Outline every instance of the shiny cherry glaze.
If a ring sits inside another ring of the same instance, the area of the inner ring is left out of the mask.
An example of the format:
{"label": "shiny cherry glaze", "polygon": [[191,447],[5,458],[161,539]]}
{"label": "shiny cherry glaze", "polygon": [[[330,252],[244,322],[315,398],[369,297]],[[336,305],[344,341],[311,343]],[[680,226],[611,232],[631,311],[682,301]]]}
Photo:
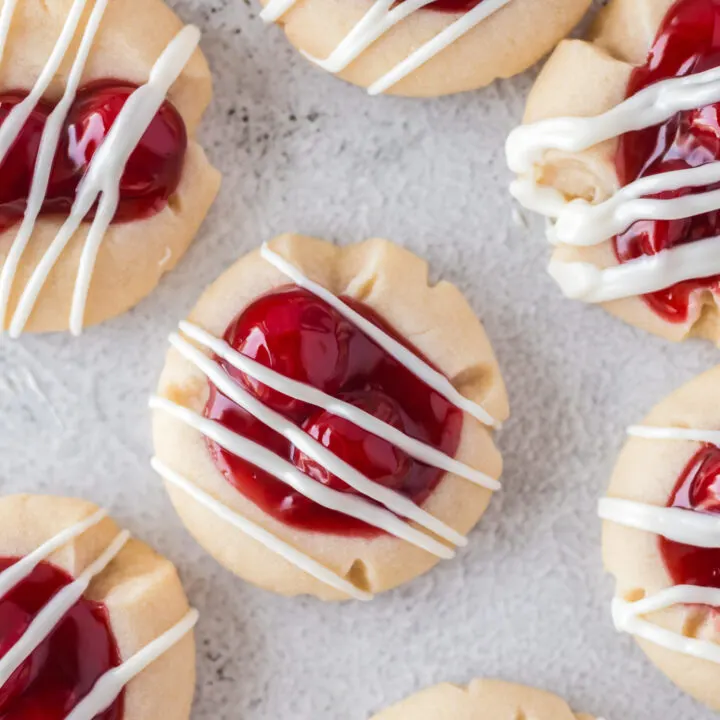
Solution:
{"label": "shiny cherry glaze", "polygon": [[[400,364],[324,301],[297,286],[287,286],[257,299],[231,323],[224,337],[233,348],[282,374],[315,387],[355,405],[409,434],[453,456],[458,449],[463,414]],[[432,492],[444,473],[414,460],[382,438],[369,434],[347,421],[290,398],[259,383],[221,361],[223,369],[268,406],[284,414],[338,456],[375,481],[400,492],[421,505]],[[380,533],[375,527],[319,506],[273,477],[208,441],[215,462],[236,489],[273,517],[295,527],[327,533],[369,537]],[[205,415],[282,456],[315,480],[343,492],[356,492],[236,405],[211,385]],[[345,299],[354,309],[419,355],[418,351],[400,337],[380,316],[359,302]]]}
{"label": "shiny cherry glaze", "polygon": [[[0,689],[0,720],[63,720],[84,696],[88,694],[100,676],[121,663],[119,652],[110,625],[108,614],[104,605],[82,598],[66,615],[53,631]],[[49,600],[73,580],[68,574],[49,563],[43,561],[26,579],[0,599],[0,659],[4,656],[23,634],[32,620]],[[94,720],[121,720],[123,715],[123,695],[106,710]],[[14,564],[18,558],[0,558],[0,572]]]}
{"label": "shiny cherry glaze", "polygon": [[448,13],[466,13],[478,6],[483,0],[436,0],[436,1],[427,6],[426,9]]}
{"label": "shiny cherry glaze", "polygon": [[[703,165],[720,159],[720,103],[695,110],[679,113],[664,124],[624,135],[620,140],[617,161],[618,174],[623,186],[641,177]],[[644,66],[638,68],[632,73],[627,96],[632,96],[644,88],[664,79],[698,73],[720,65],[720,0],[679,0],[669,10]],[[624,262],[682,244],[720,235],[720,212],[716,211],[688,219],[673,221],[639,221],[615,239],[615,250],[619,261]],[[667,289],[645,296],[645,300],[655,312],[669,322],[683,322],[687,320],[691,294],[698,289],[705,288],[717,293],[720,289],[720,276],[682,282]],[[671,198],[702,192],[703,187],[659,194],[660,198]]]}
{"label": "shiny cherry glaze", "polygon": [[[680,478],[669,501],[669,506],[703,513],[720,514],[720,450],[714,446],[706,445],[700,449],[687,465]],[[694,547],[661,538],[660,543],[661,551],[669,573],[676,584],[687,584],[707,587],[720,588],[720,549]]]}
{"label": "shiny cherry glaze", "polygon": [[[127,99],[137,86],[114,80],[100,80],[88,84],[79,90],[64,124],[41,213],[65,216],[70,211],[79,183],[87,170],[91,158],[106,136]],[[146,218],[160,211],[177,188],[180,180],[187,144],[185,123],[175,108],[166,101],[150,124],[128,161],[120,183],[120,202],[113,222],[124,222]],[[0,165],[0,233],[22,219],[26,206],[41,136],[48,116],[53,111],[53,104],[43,101],[35,108],[16,141]],[[12,108],[24,99],[27,92],[8,92],[0,95],[0,125],[4,122]],[[93,209],[86,219],[93,219]]]}

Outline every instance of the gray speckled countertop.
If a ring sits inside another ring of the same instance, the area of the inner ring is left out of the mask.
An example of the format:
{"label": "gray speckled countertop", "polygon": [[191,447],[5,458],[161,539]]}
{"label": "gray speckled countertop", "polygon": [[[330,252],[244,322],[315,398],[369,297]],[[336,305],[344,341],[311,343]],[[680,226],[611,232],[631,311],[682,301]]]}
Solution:
{"label": "gray speckled countertop", "polygon": [[[110,507],[119,520],[177,562],[193,602],[201,609],[196,720],[365,720],[373,711],[429,684],[488,675],[545,687],[566,696],[575,707],[614,720],[703,720],[713,716],[680,693],[650,665],[629,637],[616,635],[609,616],[611,582],[602,573],[595,507],[628,426],[667,392],[717,361],[717,350],[700,342],[673,346],[628,327],[599,310],[563,300],[543,270],[547,252],[537,220],[520,216],[509,199],[502,148],[505,135],[519,119],[532,74],[475,93],[429,101],[373,98],[307,65],[286,43],[280,30],[264,28],[253,6],[240,0],[181,0],[175,3],[183,17],[200,25],[215,78],[216,98],[204,125],[206,148],[225,176],[221,194],[191,251],[158,290],[135,310],[76,339],[61,335],[0,342],[0,483],[3,492],[28,491],[81,495]],[[220,568],[186,534],[148,463],[151,445],[146,404],[163,362],[167,335],[204,289],[229,263],[264,239],[290,229],[346,242],[384,235],[430,258],[434,276],[452,280],[468,295],[494,342],[511,394],[513,417],[499,437],[506,459],[505,486],[459,558],[370,604],[325,605],[311,599],[283,599],[250,587]]]}

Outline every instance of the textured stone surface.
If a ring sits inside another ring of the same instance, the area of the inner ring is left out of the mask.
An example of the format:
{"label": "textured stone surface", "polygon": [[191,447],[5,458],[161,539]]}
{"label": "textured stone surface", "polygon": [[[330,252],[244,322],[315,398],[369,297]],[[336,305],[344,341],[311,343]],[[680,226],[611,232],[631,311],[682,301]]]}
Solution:
{"label": "textured stone surface", "polygon": [[[178,564],[193,602],[202,610],[196,720],[365,719],[375,710],[426,685],[486,675],[542,686],[569,697],[575,707],[615,720],[712,717],[662,679],[628,637],[616,636],[609,615],[611,583],[602,573],[595,508],[627,426],[673,388],[714,363],[717,351],[698,342],[675,347],[629,328],[598,310],[563,300],[543,270],[547,255],[539,221],[522,219],[509,200],[502,150],[504,136],[519,118],[531,76],[500,83],[483,92],[425,102],[371,97],[307,65],[286,43],[277,28],[264,29],[254,8],[240,1],[180,2],[182,16],[201,25],[216,84],[216,99],[204,127],[208,150],[225,175],[221,196],[190,253],[153,296],[130,313],[75,340],[63,335],[0,342],[0,484],[2,490],[81,495],[103,504],[139,536],[152,542]],[[368,605],[329,606],[309,599],[284,600],[251,588],[216,566],[186,535],[148,464],[151,448],[146,402],[162,364],[168,333],[201,292],[231,261],[266,238],[288,229],[348,242],[374,235],[387,236],[432,260],[433,276],[451,279],[467,294],[493,338],[510,390],[514,415],[499,439],[506,457],[505,492],[496,499],[468,549],[427,576]]]}

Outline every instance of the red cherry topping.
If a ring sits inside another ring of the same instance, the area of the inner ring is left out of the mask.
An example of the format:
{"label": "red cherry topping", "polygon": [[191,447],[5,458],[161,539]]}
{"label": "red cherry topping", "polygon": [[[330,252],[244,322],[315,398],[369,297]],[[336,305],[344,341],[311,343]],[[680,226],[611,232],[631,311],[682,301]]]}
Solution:
{"label": "red cherry topping", "polygon": [[448,13],[466,13],[478,6],[483,0],[436,0],[436,1],[427,6],[426,9]]}
{"label": "red cherry topping", "polygon": [[[236,349],[280,373],[313,386],[354,405],[453,457],[458,448],[463,414],[404,367],[324,301],[301,288],[288,286],[257,299],[229,325],[224,339]],[[415,461],[390,443],[320,409],[297,402],[257,382],[219,360],[224,369],[254,395],[301,426],[310,435],[366,476],[402,493],[420,505],[432,493],[444,472]],[[345,515],[320,507],[282,482],[208,441],[213,458],[230,483],[252,502],[277,519],[291,526],[327,533],[366,536],[378,535],[380,531]],[[205,415],[283,457],[315,480],[343,492],[356,492],[236,405],[211,385]],[[353,308],[399,341],[404,342],[382,318],[359,302],[345,299]]]}
{"label": "red cherry topping", "polygon": [[[88,84],[79,90],[66,120],[55,157],[41,214],[68,215],[79,184],[93,155],[106,136],[130,94],[136,89],[135,85],[114,80],[100,80]],[[113,222],[126,222],[146,218],[160,211],[178,187],[187,146],[187,136],[184,122],[175,108],[167,100],[161,107],[130,157],[120,182],[120,202]],[[0,233],[22,219],[30,190],[38,148],[47,117],[53,109],[52,103],[41,102],[32,114],[4,161],[0,165]],[[22,91],[0,95],[0,125],[4,122],[10,110],[26,96]],[[92,219],[94,210],[85,219]]]}
{"label": "red cherry topping", "polygon": [[[677,484],[669,501],[669,506],[703,513],[720,514],[720,450],[714,446],[706,445],[698,451],[685,468]],[[676,585],[688,584],[706,587],[720,588],[720,549],[702,548],[691,546],[660,538],[661,551],[668,570]]]}
{"label": "red cherry topping", "polygon": [[[63,720],[84,696],[88,694],[100,676],[122,663],[105,606],[82,598],[66,615],[53,631],[18,669],[0,690],[0,719],[5,720]],[[73,581],[69,574],[44,561],[22,582],[0,599],[0,659],[4,656],[22,635],[38,613],[54,595]],[[121,695],[107,710],[97,716],[94,720],[123,720],[123,696]],[[0,572],[14,564],[18,558],[0,558]]]}
{"label": "red cherry topping", "polygon": [[[620,140],[617,156],[617,167],[620,180],[625,185],[646,176],[703,165],[720,159],[720,103],[699,109],[679,113],[664,124],[624,135]],[[720,0],[678,0],[669,11],[648,56],[647,63],[633,72],[628,88],[628,97],[661,80],[702,72],[720,65]],[[716,211],[691,218],[673,221],[639,221],[615,239],[615,249],[618,260],[624,262],[690,242],[720,235],[720,212]],[[700,288],[720,292],[720,276],[681,282],[670,288],[645,296],[645,300],[654,311],[670,323],[687,321],[692,294]],[[720,187],[697,188],[665,193],[657,197],[674,198]]]}

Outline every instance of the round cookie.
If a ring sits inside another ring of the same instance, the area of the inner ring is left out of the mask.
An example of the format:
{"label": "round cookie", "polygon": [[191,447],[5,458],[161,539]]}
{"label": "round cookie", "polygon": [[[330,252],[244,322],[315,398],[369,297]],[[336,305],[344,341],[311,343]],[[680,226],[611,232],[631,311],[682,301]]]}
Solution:
{"label": "round cookie", "polygon": [[483,720],[525,717],[535,720],[593,720],[589,715],[574,713],[563,699],[540,690],[501,681],[479,679],[472,682],[466,687],[446,683],[426,689],[387,709],[374,716],[372,720]]}
{"label": "round cookie", "polygon": [[648,657],[679,687],[716,710],[720,709],[720,630],[716,614],[720,601],[720,537],[717,531],[720,491],[717,481],[720,469],[720,366],[692,380],[653,409],[640,426],[629,428],[630,437],[620,456],[611,479],[607,497],[599,503],[603,526],[603,555],[606,568],[616,578],[616,595],[613,605],[613,616],[618,629],[633,634]]}
{"label": "round cookie", "polygon": [[345,80],[368,89],[371,94],[386,93],[409,96],[428,97],[471,90],[486,86],[497,78],[506,78],[524,71],[552,49],[579,21],[590,5],[590,0],[480,0],[443,0],[420,3],[410,0],[396,5],[388,0],[364,0],[357,2],[326,0],[261,0],[264,7],[262,17],[267,21],[276,21],[283,27],[290,42],[311,60]]}
{"label": "round cookie", "polygon": [[717,62],[717,28],[720,24],[720,10],[712,0],[612,0],[599,14],[587,41],[569,39],[560,44],[541,73],[529,97],[523,125],[510,135],[507,145],[508,162],[519,177],[511,189],[521,204],[550,218],[548,237],[554,248],[549,271],[567,297],[601,305],[630,324],[675,341],[696,335],[720,342],[717,302],[720,255],[717,242],[707,242],[720,234],[720,227],[715,225],[720,204],[711,193],[716,181],[705,175],[720,155],[714,139],[720,131],[710,118],[717,106],[705,104],[710,89],[720,87],[720,80],[709,76],[689,100],[682,77],[712,71]]}
{"label": "round cookie", "polygon": [[[342,248],[306,236],[284,235],[238,261],[207,290],[172,343],[152,406],[156,468],[167,482],[172,501],[190,532],[213,556],[234,573],[262,587],[287,595],[312,594],[327,600],[362,598],[395,587],[429,570],[442,557],[449,557],[486,509],[503,464],[488,428],[508,417],[507,396],[497,363],[485,332],[461,293],[446,281],[430,287],[426,262],[388,241],[376,239]],[[406,352],[402,362],[386,350],[388,338]],[[361,313],[349,321],[348,302]],[[417,376],[429,370],[433,386]],[[259,441],[260,446],[247,446],[247,439]],[[267,436],[269,426],[281,433]]]}
{"label": "round cookie", "polygon": [[[189,720],[194,690],[196,656],[192,631],[198,613],[190,608],[174,566],[143,543],[129,538],[105,513],[89,501],[42,496],[18,495],[0,498],[0,685],[0,714],[11,716],[71,717],[75,720],[109,719],[122,716],[123,720]],[[73,591],[85,579],[65,608],[56,610],[61,600],[54,588]],[[37,628],[39,610],[53,614],[57,622],[44,629]],[[104,674],[114,668],[123,668],[115,678]],[[33,673],[23,671],[31,661]]]}
{"label": "round cookie", "polygon": [[[195,139],[196,130],[211,97],[211,80],[206,60],[196,47],[200,32],[184,25],[162,0],[112,0],[101,13],[103,2],[91,0],[79,16],[82,0],[29,0],[17,3],[11,11],[7,37],[0,36],[0,165],[3,169],[0,185],[0,322],[14,337],[23,331],[42,332],[70,329],[75,332],[124,312],[150,293],[187,250],[219,189],[219,177]],[[25,122],[15,126],[5,118],[33,87],[42,96]],[[55,138],[50,132],[49,113],[63,111]],[[84,212],[99,190],[102,197],[98,212]],[[40,156],[37,150],[43,131],[51,154]],[[28,210],[31,197],[39,202],[39,216]],[[16,143],[6,154],[2,149],[22,128]],[[50,61],[54,49],[63,59],[55,69]],[[72,202],[76,202],[77,222],[69,226]],[[122,113],[128,94],[141,85],[142,92],[135,93]],[[119,204],[113,213],[112,196],[119,190]],[[41,80],[42,70],[49,70],[47,87]],[[63,55],[63,38],[73,40]],[[103,212],[111,222],[103,233]]]}

